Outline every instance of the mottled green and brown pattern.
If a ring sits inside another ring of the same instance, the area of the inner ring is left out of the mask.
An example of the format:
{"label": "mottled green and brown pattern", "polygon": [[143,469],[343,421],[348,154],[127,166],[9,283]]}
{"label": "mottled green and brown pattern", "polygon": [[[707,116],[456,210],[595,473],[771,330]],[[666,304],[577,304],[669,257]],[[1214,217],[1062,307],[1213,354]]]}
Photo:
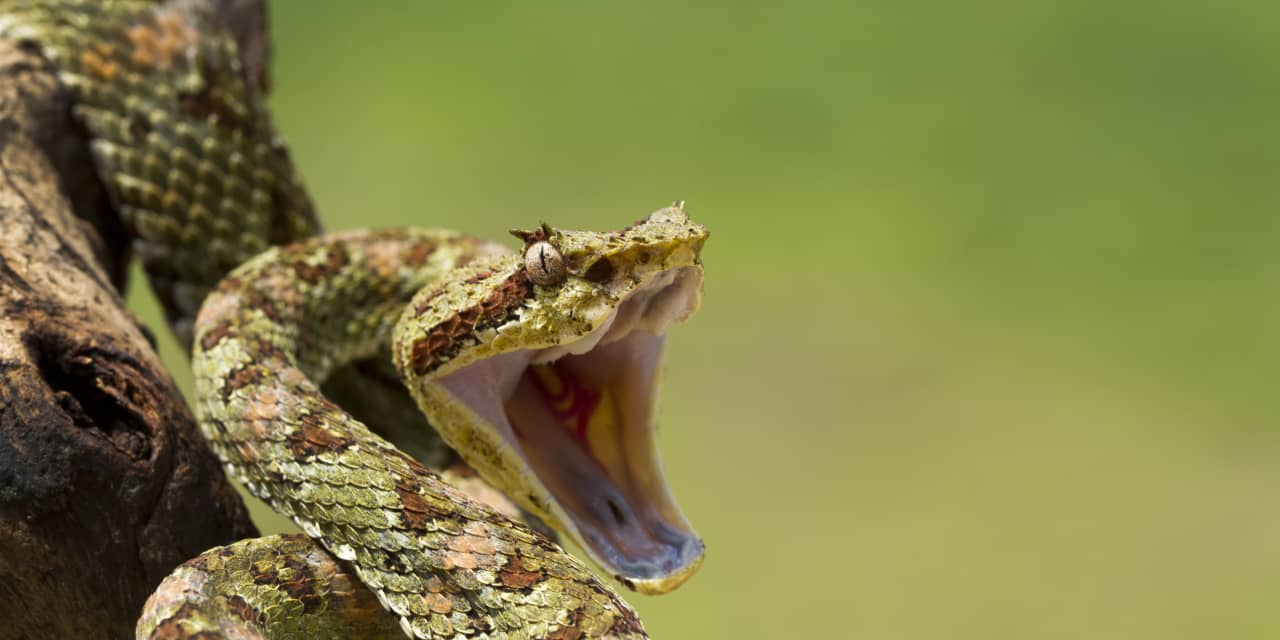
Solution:
{"label": "mottled green and brown pattern", "polygon": [[[73,98],[73,114],[86,130],[101,179],[134,238],[133,245],[177,335],[193,345],[200,426],[231,474],[312,536],[261,539],[212,550],[178,569],[153,597],[138,627],[138,638],[382,637],[398,632],[419,638],[644,638],[635,612],[579,562],[543,536],[514,520],[515,508],[476,476],[459,476],[451,486],[322,396],[317,385],[344,364],[390,350],[419,405],[448,442],[487,480],[532,513],[573,536],[579,533],[542,480],[501,435],[440,387],[441,378],[471,363],[512,353],[548,352],[603,330],[607,319],[637,290],[649,292],[631,310],[642,317],[664,300],[651,286],[666,271],[690,276],[679,289],[687,310],[652,314],[666,321],[696,309],[702,270],[697,256],[707,233],[678,207],[664,209],[622,231],[607,233],[559,231],[546,227],[521,235],[529,243],[554,241],[563,253],[563,272],[553,287],[524,260],[498,245],[447,231],[354,231],[320,237],[317,218],[231,38],[203,3],[193,0],[0,0],[0,36],[20,41],[48,59]],[[651,468],[641,483],[661,495],[654,508],[683,533],[658,575],[623,581],[640,591],[667,592],[698,568],[703,548],[671,500],[648,444],[638,446]],[[375,600],[391,615],[375,613]]]}
{"label": "mottled green and brown pattern", "polygon": [[372,354],[387,341],[403,306],[415,292],[452,274],[457,282],[460,262],[483,261],[506,252],[499,246],[445,231],[343,232],[269,251],[238,268],[210,296],[197,322],[195,360],[199,417],[207,437],[235,477],[341,559],[351,563],[362,580],[415,638],[437,638],[644,637],[634,611],[576,560],[538,534],[471,499],[373,433],[320,394],[316,382],[348,360]]}
{"label": "mottled green and brown pattern", "polygon": [[261,537],[210,550],[176,569],[162,584],[145,605],[137,637],[156,640],[302,638],[352,638],[392,640],[405,637],[395,617],[389,615],[346,566],[304,535]]}
{"label": "mottled green and brown pattern", "polygon": [[88,132],[100,176],[134,238],[133,245],[170,322],[185,345],[190,342],[190,325],[208,291],[231,269],[270,246],[313,235],[320,230],[313,208],[271,123],[257,88],[246,78],[234,41],[200,3],[179,1],[164,3],[142,0],[4,0],[0,2],[0,35],[33,45],[55,66],[60,80],[73,93],[73,113]]}

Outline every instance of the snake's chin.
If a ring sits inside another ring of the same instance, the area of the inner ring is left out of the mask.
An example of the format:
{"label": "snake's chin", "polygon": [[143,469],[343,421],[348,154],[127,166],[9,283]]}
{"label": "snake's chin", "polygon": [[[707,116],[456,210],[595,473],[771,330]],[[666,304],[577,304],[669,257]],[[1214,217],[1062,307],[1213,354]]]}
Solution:
{"label": "snake's chin", "polygon": [[692,315],[700,301],[702,267],[693,265],[664,271],[630,293],[597,329],[577,340],[549,348],[508,353],[469,365],[441,378],[439,383],[496,429],[518,455],[530,493],[512,497],[565,532],[597,562],[627,587],[646,593],[663,593],[673,590],[698,570],[706,547],[677,506],[662,469],[655,442],[654,413],[661,356],[667,327]]}

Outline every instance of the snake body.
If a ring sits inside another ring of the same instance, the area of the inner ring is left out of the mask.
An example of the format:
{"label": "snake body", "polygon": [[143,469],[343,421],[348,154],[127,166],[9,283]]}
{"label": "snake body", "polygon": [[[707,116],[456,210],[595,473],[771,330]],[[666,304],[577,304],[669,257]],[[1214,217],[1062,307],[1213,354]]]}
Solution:
{"label": "snake body", "polygon": [[176,571],[153,596],[138,626],[138,638],[378,637],[394,631],[386,616],[373,615],[375,601],[392,614],[402,634],[418,638],[646,638],[634,611],[581,563],[495,501],[458,489],[372,431],[320,393],[319,384],[349,362],[389,352],[412,397],[440,434],[484,479],[529,513],[576,540],[596,562],[633,589],[660,594],[682,583],[701,563],[702,545],[670,497],[652,444],[652,408],[663,332],[698,307],[702,269],[697,256],[708,234],[677,206],[663,209],[617,232],[594,233],[541,227],[521,233],[523,252],[447,230],[350,231],[320,235],[316,216],[230,36],[197,0],[7,0],[0,3],[0,34],[38,48],[73,95],[73,113],[86,130],[102,180],[134,237],[133,245],[177,335],[192,344],[200,427],[231,475],[301,527],[308,537],[272,537],[211,550]]}
{"label": "snake body", "polygon": [[192,0],[159,3],[147,0],[4,0],[0,5],[0,35],[39,47],[73,97],[72,113],[87,132],[100,177],[133,237],[132,243],[170,324],[184,344],[190,344],[191,325],[205,296],[231,269],[270,246],[315,235],[321,229],[315,211],[261,100],[259,88],[246,75],[233,40],[217,19]]}

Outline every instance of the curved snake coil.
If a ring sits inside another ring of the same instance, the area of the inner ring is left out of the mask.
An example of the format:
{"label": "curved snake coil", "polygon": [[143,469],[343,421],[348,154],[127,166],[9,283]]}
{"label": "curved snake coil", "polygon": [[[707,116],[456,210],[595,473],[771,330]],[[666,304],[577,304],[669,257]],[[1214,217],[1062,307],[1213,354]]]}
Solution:
{"label": "curved snake coil", "polygon": [[348,363],[390,350],[397,370],[420,409],[444,439],[482,478],[525,511],[576,541],[598,565],[632,589],[652,593],[669,592],[698,569],[704,550],[667,488],[653,442],[653,411],[664,332],[698,308],[703,273],[698,255],[708,233],[674,205],[616,232],[597,233],[541,227],[520,233],[522,252],[445,230],[350,231],[319,236],[314,213],[229,36],[197,0],[158,3],[135,0],[0,0],[0,34],[38,48],[74,96],[73,113],[87,130],[103,182],[135,237],[134,246],[177,334],[192,344],[200,428],[234,477],[300,526],[311,540],[288,536],[243,542],[208,552],[177,570],[151,599],[137,629],[139,638],[377,637],[392,631],[353,581],[351,570],[411,638],[646,638],[636,614],[612,590],[549,539],[520,523],[506,501],[483,498],[485,482],[462,478],[459,489],[396,448],[321,394],[318,383]]}

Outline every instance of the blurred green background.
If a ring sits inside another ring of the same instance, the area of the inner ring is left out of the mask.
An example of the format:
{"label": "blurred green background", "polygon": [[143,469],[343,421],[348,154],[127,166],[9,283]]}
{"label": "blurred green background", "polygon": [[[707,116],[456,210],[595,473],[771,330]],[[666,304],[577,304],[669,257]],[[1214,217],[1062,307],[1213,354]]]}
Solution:
{"label": "blurred green background", "polygon": [[[709,2],[367,3],[274,0],[274,112],[330,228],[417,225],[457,228],[500,239],[511,226],[618,227],[677,198],[710,230],[704,311],[673,333],[661,415],[663,452],[677,495],[710,547],[703,571],[676,594],[630,597],[656,638],[1274,638],[1280,635],[1280,289],[1280,4],[1273,2]],[[134,287],[134,300],[159,324],[145,287]],[[166,340],[166,361],[183,373],[187,360]]]}

